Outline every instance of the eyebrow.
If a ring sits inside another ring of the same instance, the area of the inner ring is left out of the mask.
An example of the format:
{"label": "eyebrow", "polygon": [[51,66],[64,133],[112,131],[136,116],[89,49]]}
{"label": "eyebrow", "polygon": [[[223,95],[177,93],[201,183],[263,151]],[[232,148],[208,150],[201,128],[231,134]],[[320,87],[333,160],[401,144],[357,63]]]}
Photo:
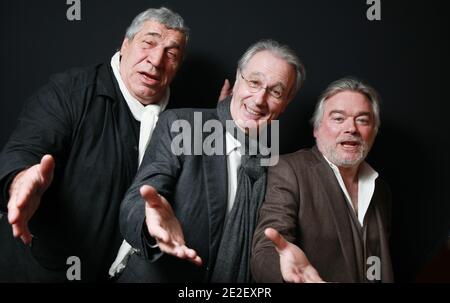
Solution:
{"label": "eyebrow", "polygon": [[[286,89],[286,85],[280,81],[279,81],[274,84],[270,86],[272,88],[280,86],[284,89]],[[249,74],[249,78],[251,76],[264,76],[264,74],[260,72],[252,72]]]}
{"label": "eyebrow", "polygon": [[[371,113],[366,111],[363,111],[359,112],[355,115],[356,117],[363,116],[369,116],[370,118],[371,114]],[[346,112],[342,110],[334,110],[330,111],[329,115],[335,114],[339,114],[346,115]]]}
{"label": "eyebrow", "polygon": [[[170,41],[169,45],[165,48],[173,48],[180,49],[181,47],[179,43],[174,41]],[[145,33],[145,36],[148,36],[160,38],[162,37],[160,33],[154,32],[149,32]]]}
{"label": "eyebrow", "polygon": [[148,32],[144,34],[146,35],[158,37],[161,37],[161,34],[156,32]]}

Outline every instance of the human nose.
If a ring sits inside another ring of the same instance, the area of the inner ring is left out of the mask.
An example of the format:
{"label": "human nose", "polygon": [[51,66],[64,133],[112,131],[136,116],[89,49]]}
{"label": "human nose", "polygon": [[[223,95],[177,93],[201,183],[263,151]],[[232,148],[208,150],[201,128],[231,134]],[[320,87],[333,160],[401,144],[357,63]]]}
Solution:
{"label": "human nose", "polygon": [[151,49],[148,55],[148,59],[147,60],[156,68],[158,68],[161,64],[163,60],[164,53],[164,49],[161,47],[158,47]]}
{"label": "human nose", "polygon": [[356,124],[354,120],[350,118],[348,119],[347,120],[345,126],[345,132],[353,134],[357,132]]}
{"label": "human nose", "polygon": [[259,106],[261,106],[266,102],[268,95],[268,91],[267,87],[260,87],[259,91],[256,93],[255,94],[254,103]]}

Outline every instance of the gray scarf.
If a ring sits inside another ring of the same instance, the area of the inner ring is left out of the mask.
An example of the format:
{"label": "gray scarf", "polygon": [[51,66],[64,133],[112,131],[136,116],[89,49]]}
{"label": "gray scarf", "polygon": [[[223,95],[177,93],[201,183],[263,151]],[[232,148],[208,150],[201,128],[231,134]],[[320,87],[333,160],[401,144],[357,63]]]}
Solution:
{"label": "gray scarf", "polygon": [[[259,209],[263,201],[266,188],[266,168],[260,165],[261,156],[258,152],[258,155],[252,155],[242,154],[240,167],[237,175],[238,185],[234,204],[224,224],[223,232],[214,267],[209,282],[244,283],[251,282],[250,266],[251,248],[253,235],[259,215]],[[217,108],[220,120],[225,127],[225,120],[232,120],[230,109],[231,98],[220,102]],[[245,135],[245,142],[241,142],[242,146],[247,146],[258,143]],[[239,140],[240,136],[233,134],[232,135]],[[250,148],[244,149],[248,152]],[[236,127],[237,131],[242,131]]]}

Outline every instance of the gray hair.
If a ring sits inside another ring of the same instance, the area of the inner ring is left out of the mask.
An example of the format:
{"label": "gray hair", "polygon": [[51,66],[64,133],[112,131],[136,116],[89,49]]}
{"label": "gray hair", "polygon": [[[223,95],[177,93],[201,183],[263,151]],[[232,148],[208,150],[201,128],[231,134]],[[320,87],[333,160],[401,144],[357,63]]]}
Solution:
{"label": "gray hair", "polygon": [[178,14],[165,7],[162,7],[157,9],[153,8],[148,9],[142,12],[134,18],[131,24],[126,31],[125,37],[132,40],[136,34],[140,31],[144,22],[149,21],[155,21],[165,26],[170,29],[176,30],[183,33],[187,42],[189,35],[189,28],[185,24],[183,18]]}
{"label": "gray hair", "polygon": [[262,40],[257,42],[248,48],[244,55],[240,59],[238,63],[238,69],[242,70],[254,55],[262,51],[268,51],[284,60],[295,68],[296,74],[296,81],[295,85],[291,90],[289,94],[289,98],[293,98],[303,83],[305,78],[305,69],[303,64],[296,54],[289,46],[280,44],[276,41],[268,39],[270,40]]}
{"label": "gray hair", "polygon": [[346,91],[350,91],[359,93],[367,97],[370,102],[374,116],[375,124],[375,133],[377,133],[380,125],[380,104],[381,100],[379,94],[374,88],[360,80],[352,77],[347,77],[335,81],[330,84],[321,95],[316,105],[315,109],[311,122],[314,128],[317,129],[320,125],[322,121],[324,113],[324,107],[326,100],[335,95],[341,92]]}

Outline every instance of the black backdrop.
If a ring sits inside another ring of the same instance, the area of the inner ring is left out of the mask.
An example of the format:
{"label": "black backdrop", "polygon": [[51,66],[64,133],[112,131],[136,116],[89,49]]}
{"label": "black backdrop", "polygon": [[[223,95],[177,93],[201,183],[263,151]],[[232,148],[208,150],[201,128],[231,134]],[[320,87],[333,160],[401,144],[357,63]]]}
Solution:
{"label": "black backdrop", "polygon": [[121,43],[126,28],[137,13],[148,7],[168,6],[181,14],[192,31],[186,59],[172,87],[171,107],[213,107],[224,78],[234,79],[237,59],[250,44],[262,38],[271,38],[287,44],[296,50],[307,68],[307,79],[302,90],[281,118],[281,153],[313,145],[312,131],[308,122],[318,95],[330,82],[344,76],[352,75],[365,79],[379,90],[383,99],[381,128],[369,161],[390,184],[394,196],[392,243],[394,267],[398,281],[413,281],[423,266],[436,252],[448,235],[450,215],[447,119],[449,52],[448,21],[443,1],[393,1],[381,0],[381,21],[368,21],[366,15],[368,7],[365,0],[229,1],[174,1],[129,1],[81,0],[81,21],[68,21],[65,14],[69,6],[65,0],[7,0],[0,1],[1,23],[0,147],[4,145],[14,127],[23,104],[30,95],[46,82],[51,74],[71,67],[90,65],[108,60]]}

